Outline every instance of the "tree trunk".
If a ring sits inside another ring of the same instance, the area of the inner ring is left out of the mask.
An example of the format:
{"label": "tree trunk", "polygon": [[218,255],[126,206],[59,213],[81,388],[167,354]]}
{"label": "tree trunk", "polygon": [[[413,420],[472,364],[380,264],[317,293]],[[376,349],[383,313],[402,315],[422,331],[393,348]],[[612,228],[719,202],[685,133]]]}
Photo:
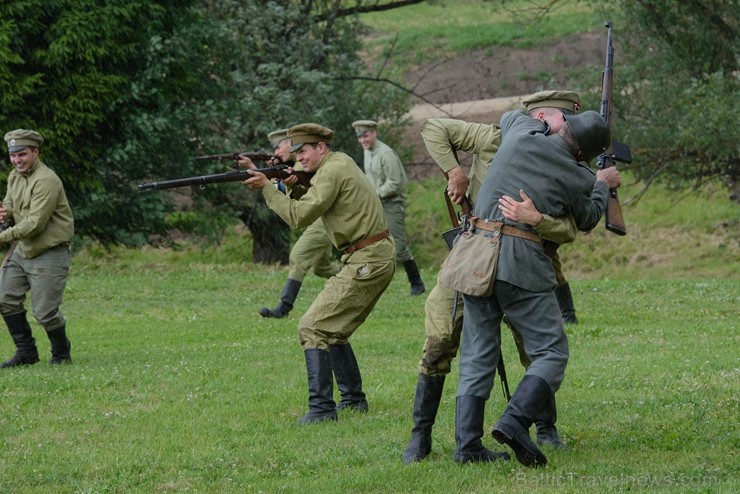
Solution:
{"label": "tree trunk", "polygon": [[291,237],[290,228],[284,221],[267,207],[261,195],[256,199],[251,208],[240,213],[240,217],[252,234],[253,244],[253,262],[267,264],[288,264]]}

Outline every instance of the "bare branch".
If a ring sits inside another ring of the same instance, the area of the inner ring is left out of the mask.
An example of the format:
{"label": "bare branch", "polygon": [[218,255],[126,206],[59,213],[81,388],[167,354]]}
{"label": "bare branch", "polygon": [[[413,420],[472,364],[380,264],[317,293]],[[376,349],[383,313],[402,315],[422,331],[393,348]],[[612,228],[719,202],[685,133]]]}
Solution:
{"label": "bare branch", "polygon": [[314,16],[312,20],[315,22],[320,22],[331,18],[331,19],[364,13],[385,11],[417,4],[427,1],[425,0],[397,0],[384,4],[377,4],[365,6],[359,5],[359,4],[353,7],[343,8],[339,8],[339,2],[336,2],[333,9],[328,12]]}
{"label": "bare branch", "polygon": [[433,102],[425,98],[424,96],[417,93],[396,82],[386,78],[361,76],[354,76],[352,77],[342,77],[334,78],[334,80],[351,81],[358,80],[382,83],[389,84],[411,95],[432,106],[446,115],[451,116],[451,114]]}

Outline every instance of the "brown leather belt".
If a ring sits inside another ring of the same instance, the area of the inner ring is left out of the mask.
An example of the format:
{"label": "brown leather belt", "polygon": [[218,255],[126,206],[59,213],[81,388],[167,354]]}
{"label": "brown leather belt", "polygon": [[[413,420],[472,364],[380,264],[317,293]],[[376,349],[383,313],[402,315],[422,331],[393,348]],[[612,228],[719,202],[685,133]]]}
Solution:
{"label": "brown leather belt", "polygon": [[370,245],[380,241],[388,237],[389,235],[389,230],[387,229],[377,234],[369,237],[368,237],[357,242],[344,249],[344,254],[351,254]]}
{"label": "brown leather belt", "polygon": [[543,244],[544,240],[536,233],[519,229],[513,226],[505,225],[501,222],[485,221],[479,218],[471,218],[471,224],[473,228],[479,229],[492,232],[497,231],[504,235],[514,236]]}

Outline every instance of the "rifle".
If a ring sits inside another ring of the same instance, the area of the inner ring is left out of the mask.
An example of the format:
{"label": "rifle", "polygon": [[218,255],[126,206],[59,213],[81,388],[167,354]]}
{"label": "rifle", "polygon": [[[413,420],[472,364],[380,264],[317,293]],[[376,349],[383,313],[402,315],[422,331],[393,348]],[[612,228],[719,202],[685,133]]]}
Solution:
{"label": "rifle", "polygon": [[[606,52],[606,60],[605,67],[602,77],[602,91],[600,113],[610,130],[612,129],[611,118],[612,113],[613,71],[612,21],[606,21],[605,26],[608,30]],[[605,221],[607,230],[619,235],[626,235],[626,229],[616,189],[610,189],[605,212]],[[616,166],[616,161],[627,163],[632,163],[631,151],[627,145],[612,140],[610,145],[604,153],[598,157],[597,162],[598,168],[602,169]]]}
{"label": "rifle", "polygon": [[[138,184],[138,190],[156,189],[158,190],[197,185],[201,188],[205,188],[206,184],[242,181],[246,180],[254,176],[248,173],[249,170],[234,170],[232,171],[209,175],[189,177],[185,178]],[[270,179],[284,179],[294,175],[298,177],[298,184],[308,187],[311,185],[310,180],[313,174],[303,171],[294,171],[290,173],[286,170],[291,166],[287,164],[282,164],[271,167],[252,170],[266,175]]]}
{"label": "rifle", "polygon": [[199,160],[214,160],[218,161],[231,160],[238,162],[240,158],[245,157],[255,161],[267,161],[273,159],[278,159],[277,157],[269,153],[259,152],[250,152],[245,151],[241,152],[237,152],[221,154],[199,156],[194,159]]}

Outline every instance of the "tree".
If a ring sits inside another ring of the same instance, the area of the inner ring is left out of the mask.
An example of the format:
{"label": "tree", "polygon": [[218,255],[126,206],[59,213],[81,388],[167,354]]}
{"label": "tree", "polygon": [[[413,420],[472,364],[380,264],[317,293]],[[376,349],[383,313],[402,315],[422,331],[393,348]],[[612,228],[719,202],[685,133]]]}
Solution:
{"label": "tree", "polygon": [[[707,182],[720,179],[734,189],[730,197],[740,201],[740,158],[734,130],[737,119],[734,109],[740,88],[738,76],[738,54],[740,47],[737,0],[708,0],[697,2],[678,0],[618,0],[613,2],[590,2],[608,19],[613,19],[617,53],[615,84],[615,126],[619,133],[618,138],[632,147],[634,159],[630,169],[646,187],[657,181],[676,190],[700,186]],[[512,7],[506,0],[495,0],[498,4],[520,9],[517,13],[534,18],[540,18],[570,0],[527,0]],[[596,93],[585,96],[596,102]]]}
{"label": "tree", "polygon": [[[364,68],[357,55],[362,30],[352,9],[340,9],[340,2],[321,0],[256,0],[242,3],[225,0],[159,1],[128,0],[27,0],[0,5],[0,125],[5,129],[24,127],[37,129],[47,138],[42,157],[64,180],[75,215],[78,234],[103,242],[139,245],[184,224],[182,218],[193,224],[193,215],[172,212],[177,195],[135,193],[135,183],[147,180],[223,171],[216,164],[199,168],[192,156],[266,146],[266,133],[307,120],[320,122],[336,130],[335,147],[360,155],[350,123],[359,116],[396,120],[407,110],[406,101],[389,85],[372,89],[373,98],[367,98],[369,82],[349,82],[344,78],[361,73]],[[185,201],[202,220],[194,222],[217,233],[224,218],[241,218],[253,232],[256,259],[270,262],[287,260],[288,230],[247,188],[234,184],[195,191]],[[356,8],[385,8],[410,4],[418,1],[358,2]]]}

